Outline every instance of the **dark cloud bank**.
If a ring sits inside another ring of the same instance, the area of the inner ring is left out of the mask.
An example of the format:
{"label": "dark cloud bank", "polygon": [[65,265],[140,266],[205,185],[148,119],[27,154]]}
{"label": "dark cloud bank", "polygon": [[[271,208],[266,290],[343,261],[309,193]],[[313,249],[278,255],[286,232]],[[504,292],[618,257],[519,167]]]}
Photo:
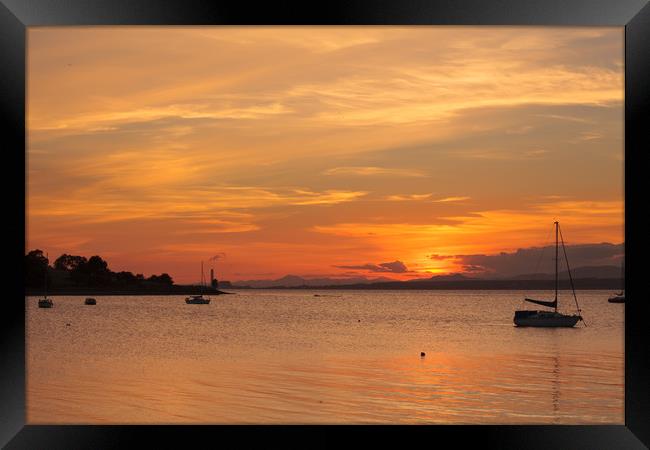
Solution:
{"label": "dark cloud bank", "polygon": [[[549,273],[554,271],[555,246],[523,248],[511,253],[502,252],[498,254],[487,255],[483,254],[463,255],[456,255],[452,258],[462,265],[464,273],[484,277],[490,276],[503,277],[537,273]],[[623,262],[624,250],[624,244],[598,243],[566,246],[566,251],[570,266],[572,270],[581,267],[604,266],[621,266]],[[560,267],[565,270],[564,256],[561,246],[559,251],[560,261]],[[440,259],[439,255],[431,255],[431,259]]]}
{"label": "dark cloud bank", "polygon": [[[463,268],[460,272],[468,276],[479,277],[499,277],[517,276],[526,274],[549,273],[554,272],[555,246],[522,248],[510,253],[504,252],[492,254],[448,255],[430,254],[429,258],[436,261],[452,261]],[[607,266],[621,266],[623,262],[624,244],[599,243],[566,246],[566,253],[572,270],[582,267]],[[391,262],[333,266],[337,268],[376,273],[391,273],[395,274],[414,273],[402,262],[398,260]],[[563,253],[560,246],[560,269],[566,270]]]}

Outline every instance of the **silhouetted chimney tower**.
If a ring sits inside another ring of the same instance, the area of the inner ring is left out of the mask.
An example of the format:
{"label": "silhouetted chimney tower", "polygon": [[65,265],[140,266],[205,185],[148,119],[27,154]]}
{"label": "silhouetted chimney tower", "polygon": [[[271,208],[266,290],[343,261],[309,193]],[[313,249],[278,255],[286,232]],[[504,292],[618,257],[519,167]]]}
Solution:
{"label": "silhouetted chimney tower", "polygon": [[214,269],[211,269],[210,275],[211,281],[211,286],[216,289],[218,288],[218,282],[214,277]]}

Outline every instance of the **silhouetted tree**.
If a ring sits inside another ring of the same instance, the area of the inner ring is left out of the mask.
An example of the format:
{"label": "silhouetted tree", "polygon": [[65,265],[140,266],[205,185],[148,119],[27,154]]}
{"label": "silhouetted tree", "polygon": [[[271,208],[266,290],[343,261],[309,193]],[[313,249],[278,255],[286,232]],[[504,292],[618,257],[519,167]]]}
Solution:
{"label": "silhouetted tree", "polygon": [[167,273],[164,273],[159,276],[157,275],[152,275],[146,280],[153,283],[168,285],[172,285],[173,284],[173,280],[172,279]]}
{"label": "silhouetted tree", "polygon": [[166,285],[173,285],[173,280],[170,275],[166,273],[162,273],[159,277],[159,282]]}
{"label": "silhouetted tree", "polygon": [[141,281],[133,273],[126,271],[122,271],[114,274],[113,273],[116,283],[121,285],[130,286],[137,285]]}
{"label": "silhouetted tree", "polygon": [[111,283],[111,274],[106,261],[96,255],[91,257],[86,261],[81,261],[70,274],[72,280],[78,284],[90,286],[105,286]]}
{"label": "silhouetted tree", "polygon": [[36,249],[29,252],[25,257],[24,263],[25,265],[25,282],[27,287],[38,287],[42,288],[45,282],[50,286],[50,279],[49,274],[47,271],[49,261],[48,260],[40,249]]}
{"label": "silhouetted tree", "polygon": [[69,272],[75,270],[78,266],[87,262],[86,258],[82,256],[77,256],[64,254],[55,260],[53,267],[57,270],[63,270]]}
{"label": "silhouetted tree", "polygon": [[86,270],[87,261],[83,261],[72,270],[69,273],[70,279],[76,284],[84,286],[88,284],[88,274]]}
{"label": "silhouetted tree", "polygon": [[92,256],[87,259],[86,257],[67,254],[62,254],[54,263],[54,267],[48,269],[48,259],[44,256],[42,251],[37,249],[29,252],[25,257],[25,268],[26,286],[42,288],[46,276],[50,286],[50,271],[54,270],[67,273],[71,281],[79,286],[104,288],[111,286],[116,288],[123,287],[127,288],[141,287],[145,281],[152,283],[158,286],[171,286],[175,283],[169,274],[153,275],[146,279],[143,274],[134,274],[128,271],[112,272],[109,268],[107,262],[97,255]]}
{"label": "silhouetted tree", "polygon": [[85,265],[85,269],[88,276],[88,281],[89,285],[94,286],[100,286],[108,284],[110,281],[110,276],[111,272],[108,268],[107,262],[103,260],[100,256],[95,255],[95,256],[90,257]]}

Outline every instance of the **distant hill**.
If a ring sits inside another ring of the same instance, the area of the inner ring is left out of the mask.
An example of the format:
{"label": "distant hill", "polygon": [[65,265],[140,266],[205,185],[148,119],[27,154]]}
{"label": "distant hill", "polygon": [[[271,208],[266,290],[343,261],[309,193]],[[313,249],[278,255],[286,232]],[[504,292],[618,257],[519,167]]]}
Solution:
{"label": "distant hill", "polygon": [[[433,276],[428,280],[435,281],[456,281],[473,279],[472,277],[468,277],[462,274],[456,273],[455,274],[441,275]],[[422,281],[420,280],[409,280],[409,282],[416,281]]]}
{"label": "distant hill", "polygon": [[[299,276],[289,275],[273,280],[253,280],[232,282],[232,288],[280,289],[285,288],[358,289],[362,290],[373,289],[533,289],[554,289],[554,273],[543,273],[527,274],[508,277],[489,277],[469,276],[458,273],[445,275],[438,275],[427,278],[414,279],[406,281],[398,281],[384,277],[369,279],[363,277],[338,279],[330,278],[319,278],[307,279]],[[614,266],[584,266],[572,270],[572,275],[577,289],[618,289],[622,286],[621,268]],[[560,284],[561,289],[570,289],[568,272],[564,271],[559,274]]]}

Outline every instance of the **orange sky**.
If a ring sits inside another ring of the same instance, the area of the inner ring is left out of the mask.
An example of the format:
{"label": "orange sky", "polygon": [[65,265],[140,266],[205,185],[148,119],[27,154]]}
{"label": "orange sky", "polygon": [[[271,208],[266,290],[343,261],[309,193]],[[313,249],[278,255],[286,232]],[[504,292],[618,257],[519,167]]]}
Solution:
{"label": "orange sky", "polygon": [[[48,251],[52,260],[63,252],[107,258],[111,269],[149,274],[167,272],[178,282],[197,281],[200,261],[214,267],[220,280],[263,279],[292,274],[306,276],[387,276],[404,279],[463,270],[453,255],[488,254],[545,244],[554,219],[560,220],[569,243],[623,242],[623,28],[465,27],[60,27],[28,29],[28,121],[27,248]],[[401,260],[408,271],[385,273],[378,264]]]}

